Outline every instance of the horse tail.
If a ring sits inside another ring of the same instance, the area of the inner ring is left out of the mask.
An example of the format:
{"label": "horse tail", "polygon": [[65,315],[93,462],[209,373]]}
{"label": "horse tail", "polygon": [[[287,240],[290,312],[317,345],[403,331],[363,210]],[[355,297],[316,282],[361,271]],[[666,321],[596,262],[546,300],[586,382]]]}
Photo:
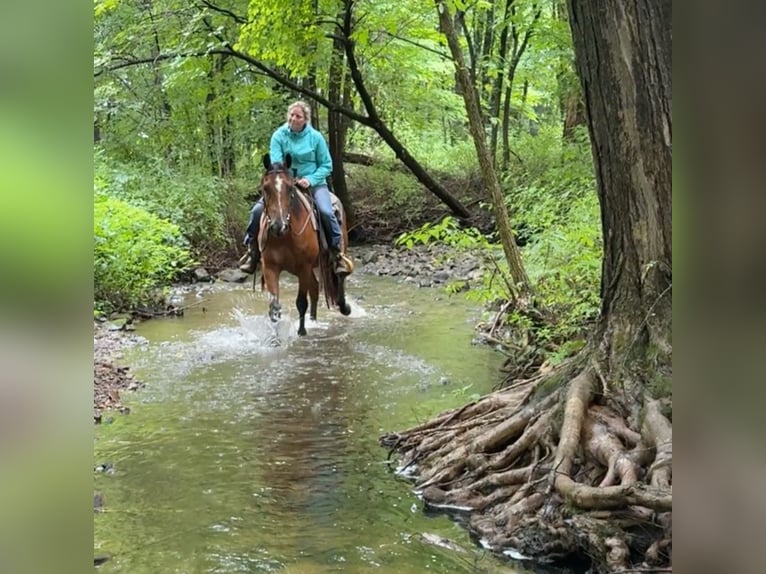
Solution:
{"label": "horse tail", "polygon": [[327,307],[331,309],[337,306],[337,299],[338,291],[337,278],[334,272],[333,266],[327,250],[320,249],[319,260],[319,269],[320,281]]}

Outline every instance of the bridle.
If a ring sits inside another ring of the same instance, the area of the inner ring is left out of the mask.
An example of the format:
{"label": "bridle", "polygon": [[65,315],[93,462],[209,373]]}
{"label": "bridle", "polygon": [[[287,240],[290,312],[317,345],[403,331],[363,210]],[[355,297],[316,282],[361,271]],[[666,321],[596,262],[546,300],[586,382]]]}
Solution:
{"label": "bridle", "polygon": [[[276,180],[276,191],[277,209],[279,213],[279,218],[283,221],[286,228],[290,229],[292,210],[291,203],[284,207],[282,200],[281,186],[286,183],[288,185],[287,196],[291,201],[302,202],[295,194],[299,192],[298,188],[294,184],[288,170],[278,168],[267,171],[266,175],[272,174],[276,176],[281,175],[285,176]],[[299,236],[303,234],[311,218],[310,213],[304,222],[302,227],[297,234]],[[268,227],[272,220],[267,210],[264,210],[264,216]]]}

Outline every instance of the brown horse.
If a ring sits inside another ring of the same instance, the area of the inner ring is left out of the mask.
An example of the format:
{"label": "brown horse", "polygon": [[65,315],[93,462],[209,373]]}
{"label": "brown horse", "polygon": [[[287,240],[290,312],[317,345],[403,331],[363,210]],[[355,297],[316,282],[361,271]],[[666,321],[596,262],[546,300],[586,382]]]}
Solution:
{"label": "brown horse", "polygon": [[[310,318],[316,320],[319,284],[313,268],[319,267],[322,279],[322,285],[328,307],[336,306],[344,316],[350,314],[351,309],[345,300],[345,275],[336,275],[326,251],[320,249],[318,232],[313,223],[311,210],[293,180],[290,170],[291,156],[287,153],[284,164],[272,163],[267,153],[262,159],[266,172],[262,178],[260,187],[264,208],[258,240],[261,252],[262,272],[262,285],[269,293],[269,318],[275,322],[281,317],[281,306],[279,302],[279,277],[283,270],[297,277],[299,282],[296,306],[299,313],[298,335],[306,335],[305,316],[308,306],[307,293],[311,301]],[[343,245],[347,245],[347,230],[345,216],[341,205],[339,221],[343,237]],[[317,227],[322,224],[317,220]]]}

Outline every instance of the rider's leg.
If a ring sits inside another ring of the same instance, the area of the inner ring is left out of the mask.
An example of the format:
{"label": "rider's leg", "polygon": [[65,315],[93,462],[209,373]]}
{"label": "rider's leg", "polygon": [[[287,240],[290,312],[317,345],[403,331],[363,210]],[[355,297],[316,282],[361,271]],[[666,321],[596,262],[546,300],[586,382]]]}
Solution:
{"label": "rider's leg", "polygon": [[317,208],[320,213],[321,217],[326,224],[325,227],[329,227],[330,235],[328,239],[330,244],[330,248],[340,252],[341,246],[341,228],[338,222],[332,207],[329,190],[326,185],[319,185],[312,189],[313,195]]}
{"label": "rider's leg", "polygon": [[254,273],[260,258],[260,254],[257,243],[257,238],[261,217],[263,210],[263,204],[262,200],[258,200],[254,205],[250,212],[250,217],[243,243],[248,247],[247,260],[238,268],[247,273]]}
{"label": "rider's leg", "polygon": [[342,243],[342,233],[340,225],[333,210],[328,187],[325,185],[320,185],[313,188],[313,195],[317,208],[320,213],[321,217],[330,226],[330,235],[329,239],[331,255],[335,261],[335,272],[348,274],[352,269],[342,252],[345,247]]}

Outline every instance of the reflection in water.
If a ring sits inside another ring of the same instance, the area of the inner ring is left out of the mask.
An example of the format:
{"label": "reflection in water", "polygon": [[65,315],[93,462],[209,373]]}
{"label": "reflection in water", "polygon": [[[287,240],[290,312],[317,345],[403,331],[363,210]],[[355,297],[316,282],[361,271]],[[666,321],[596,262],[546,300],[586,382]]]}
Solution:
{"label": "reflection in water", "polygon": [[[100,572],[351,572],[419,573],[424,572],[518,572],[474,545],[463,530],[443,516],[426,516],[409,486],[393,477],[377,439],[383,432],[406,427],[468,400],[465,393],[486,392],[495,383],[501,358],[485,348],[469,347],[476,312],[461,300],[445,299],[434,303],[437,292],[398,285],[389,280],[354,276],[349,289],[365,296],[365,301],[353,301],[350,318],[322,308],[317,322],[307,321],[308,337],[296,337],[297,311],[273,325],[266,319],[266,301],[261,295],[229,287],[206,295],[205,305],[191,308],[185,317],[146,322],[137,332],[148,340],[127,359],[146,388],[122,400],[133,401],[132,413],[96,430],[96,463],[113,463],[114,475],[96,475],[96,489],[106,494],[105,512],[95,516],[95,551],[112,555]],[[282,297],[291,298],[289,282]]]}

